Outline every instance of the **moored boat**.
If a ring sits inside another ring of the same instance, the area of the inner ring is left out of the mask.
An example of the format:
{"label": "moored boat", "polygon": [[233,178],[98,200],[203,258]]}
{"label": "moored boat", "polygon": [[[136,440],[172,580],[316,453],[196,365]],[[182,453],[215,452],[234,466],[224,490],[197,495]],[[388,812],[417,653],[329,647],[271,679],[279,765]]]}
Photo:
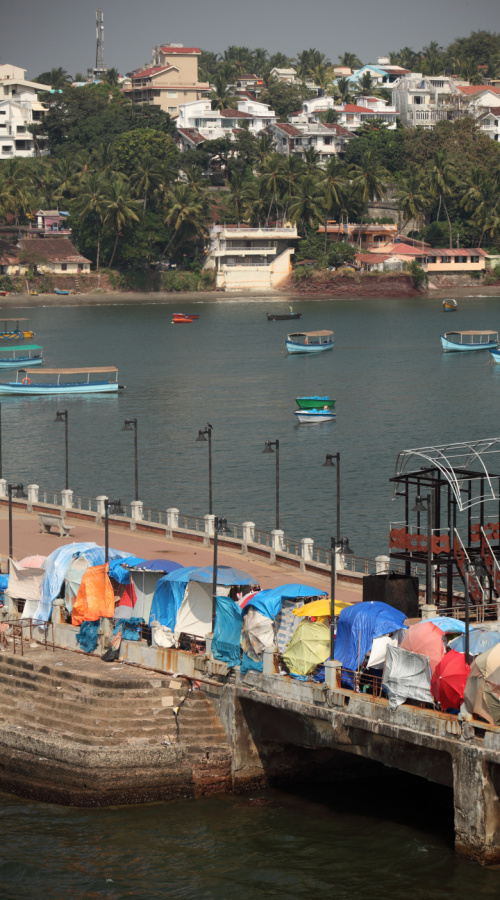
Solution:
{"label": "moored boat", "polygon": [[[46,369],[39,372],[30,372],[29,376],[24,368],[19,368],[16,375],[16,381],[10,382],[0,382],[0,394],[29,395],[42,395],[76,393],[115,393],[122,387],[118,383],[118,371],[116,367],[107,366],[101,367]],[[106,374],[115,376],[115,381],[110,378],[91,381],[91,375],[101,375]],[[55,380],[47,381],[39,381],[39,376],[55,377]],[[75,380],[75,376],[82,376],[86,376],[86,380]],[[30,375],[35,379],[33,383]]]}
{"label": "moored boat", "polygon": [[26,338],[31,338],[35,335],[34,331],[29,329],[29,318],[5,318],[4,320],[0,319],[0,340],[23,340]]}
{"label": "moored boat", "polygon": [[8,296],[9,292],[5,290],[1,290],[0,292],[0,296]]}
{"label": "moored boat", "polygon": [[195,320],[199,319],[199,315],[193,314],[173,313],[172,318],[172,322],[174,323],[191,322]]}
{"label": "moored boat", "polygon": [[295,401],[300,409],[304,410],[310,409],[323,408],[333,409],[335,405],[336,400],[331,400],[329,396],[324,396],[313,395],[309,396],[296,397]]}
{"label": "moored boat", "polygon": [[492,358],[495,363],[500,364],[500,350],[491,349],[490,352]]}
{"label": "moored boat", "polygon": [[336,418],[336,414],[332,410],[327,407],[320,409],[302,409],[296,410],[294,414],[300,424],[311,424],[322,423],[334,420]]}
{"label": "moored boat", "polygon": [[289,354],[305,353],[316,353],[333,349],[334,343],[334,331],[322,330],[321,331],[303,332],[292,333],[288,334],[285,343],[285,348]]}
{"label": "moored boat", "polygon": [[28,345],[24,344],[19,346],[0,347],[0,369],[10,368],[31,367],[43,364],[42,353],[42,347],[37,345]]}
{"label": "moored boat", "polygon": [[54,293],[60,295],[68,295],[70,294],[70,290],[68,289],[69,290],[54,289]]}
{"label": "moored boat", "polygon": [[445,352],[458,351],[489,350],[497,349],[498,345],[498,332],[494,331],[480,330],[470,330],[468,331],[458,331],[448,332],[441,336],[442,347]]}
{"label": "moored boat", "polygon": [[454,299],[444,299],[442,304],[443,306],[444,311],[453,311],[457,310],[458,306],[457,301]]}
{"label": "moored boat", "polygon": [[300,319],[303,313],[294,313],[291,311],[287,314],[279,314],[267,313],[267,321],[278,321],[287,320]]}

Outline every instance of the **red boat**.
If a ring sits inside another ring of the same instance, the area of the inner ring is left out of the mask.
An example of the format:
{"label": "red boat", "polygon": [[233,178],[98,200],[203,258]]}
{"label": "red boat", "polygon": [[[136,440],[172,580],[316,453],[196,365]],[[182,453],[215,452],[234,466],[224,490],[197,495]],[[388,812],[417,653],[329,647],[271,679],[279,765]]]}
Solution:
{"label": "red boat", "polygon": [[173,324],[190,323],[199,318],[199,315],[191,315],[179,313],[174,313],[172,321]]}

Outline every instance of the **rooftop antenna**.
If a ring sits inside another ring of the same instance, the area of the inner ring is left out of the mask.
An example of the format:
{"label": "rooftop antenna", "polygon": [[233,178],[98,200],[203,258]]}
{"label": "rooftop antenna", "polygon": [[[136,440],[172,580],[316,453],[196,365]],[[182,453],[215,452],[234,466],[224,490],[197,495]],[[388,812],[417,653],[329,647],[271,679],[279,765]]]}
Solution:
{"label": "rooftop antenna", "polygon": [[97,8],[96,13],[96,70],[104,70],[103,53],[103,34],[104,30],[103,19],[103,11]]}

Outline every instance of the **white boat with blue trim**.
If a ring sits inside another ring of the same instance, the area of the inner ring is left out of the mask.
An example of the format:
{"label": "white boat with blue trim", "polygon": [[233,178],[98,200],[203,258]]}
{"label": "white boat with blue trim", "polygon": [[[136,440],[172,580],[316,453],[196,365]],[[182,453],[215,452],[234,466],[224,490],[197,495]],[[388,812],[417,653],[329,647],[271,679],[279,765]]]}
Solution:
{"label": "white boat with blue trim", "polygon": [[[28,372],[23,368],[19,368],[16,374],[16,381],[10,382],[0,382],[0,394],[19,395],[43,395],[106,393],[117,393],[122,386],[118,384],[118,369],[114,367],[103,367],[44,369],[40,372]],[[47,381],[39,380],[38,376],[48,377],[52,380]],[[95,375],[100,376],[106,375],[109,377],[95,379]]]}
{"label": "white boat with blue trim", "polygon": [[294,414],[300,424],[313,424],[329,422],[336,418],[336,415],[328,406],[321,409],[302,409],[296,410]]}
{"label": "white boat with blue trim", "polygon": [[334,331],[322,330],[321,331],[301,332],[288,334],[285,343],[285,348],[289,354],[305,353],[316,353],[333,349],[334,343]]}
{"label": "white boat with blue trim", "polygon": [[42,365],[43,361],[42,356],[42,347],[37,345],[27,345],[15,346],[11,345],[6,347],[0,347],[0,369],[13,368],[19,369],[21,367],[25,368],[33,366]]}
{"label": "white boat with blue trim", "polygon": [[455,331],[447,332],[441,336],[442,347],[445,352],[457,351],[494,350],[498,348],[498,331],[476,330],[470,330],[468,331]]}

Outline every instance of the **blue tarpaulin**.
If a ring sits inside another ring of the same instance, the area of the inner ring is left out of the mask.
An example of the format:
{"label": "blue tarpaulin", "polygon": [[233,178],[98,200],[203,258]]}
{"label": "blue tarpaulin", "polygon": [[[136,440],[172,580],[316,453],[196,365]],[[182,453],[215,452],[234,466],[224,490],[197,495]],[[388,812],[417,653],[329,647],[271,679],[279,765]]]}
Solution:
{"label": "blue tarpaulin", "polygon": [[243,616],[243,612],[239,605],[228,597],[218,596],[216,600],[216,616],[212,648],[212,653],[215,658],[224,662],[231,667],[239,666],[241,662],[240,642]]}
{"label": "blue tarpaulin", "polygon": [[[356,671],[367,653],[371,648],[374,638],[389,634],[404,627],[405,614],[382,602],[360,602],[342,610],[339,617],[335,642],[335,659],[341,662],[343,668]],[[343,679],[347,685],[350,680],[350,675],[345,675]]]}
{"label": "blue tarpaulin", "polygon": [[124,564],[130,567],[141,564],[143,560],[135,556],[129,556],[122,559],[112,560],[109,564],[109,576],[122,585],[130,584],[130,573],[129,568],[124,568]]}
{"label": "blue tarpaulin", "polygon": [[93,621],[85,621],[81,623],[79,631],[76,637],[77,641],[84,652],[88,653],[92,652],[96,649],[100,619]]}
{"label": "blue tarpaulin", "polygon": [[[223,586],[242,585],[250,585],[255,584],[255,577],[239,569],[221,565],[217,567],[217,574],[216,583]],[[213,566],[207,566],[200,568],[194,572],[189,580],[205,583],[212,583],[213,579]]]}
{"label": "blue tarpaulin", "polygon": [[0,592],[4,592],[7,588],[8,587],[9,575],[7,574],[0,574]]}
{"label": "blue tarpaulin", "polygon": [[424,621],[433,623],[445,633],[451,633],[456,632],[461,634],[465,633],[465,623],[452,617],[442,616],[438,616],[429,619],[425,619]]}
{"label": "blue tarpaulin", "polygon": [[[471,655],[476,656],[490,649],[500,642],[500,632],[494,632],[471,629],[469,635],[469,651]],[[448,646],[458,652],[465,652],[465,635],[462,634],[450,642]]]}
{"label": "blue tarpaulin", "polygon": [[258,592],[249,600],[244,609],[252,606],[265,616],[273,620],[277,617],[282,607],[282,601],[285,599],[292,599],[318,597],[327,596],[327,592],[321,590],[316,587],[295,583],[282,585],[272,589],[268,589]]}
{"label": "blue tarpaulin", "polygon": [[240,669],[242,675],[246,673],[247,671],[254,670],[259,672],[263,672],[263,660],[255,661],[252,659],[243,651],[242,654],[241,671]]}
{"label": "blue tarpaulin", "polygon": [[141,636],[141,631],[140,627],[145,621],[141,618],[130,618],[130,619],[118,621],[113,630],[113,634],[115,634],[120,630],[122,630],[122,640],[139,641]]}
{"label": "blue tarpaulin", "polygon": [[[183,601],[186,590],[187,581],[180,580],[176,581],[172,580],[170,575],[166,575],[157,582],[154,593],[150,611],[149,624],[156,621],[174,631],[178,611]],[[175,571],[173,575],[178,574]]]}
{"label": "blue tarpaulin", "polygon": [[138,561],[137,568],[141,570],[154,571],[162,572],[168,574],[184,567],[179,563],[171,560],[159,559],[154,559],[152,560],[144,560]]}

